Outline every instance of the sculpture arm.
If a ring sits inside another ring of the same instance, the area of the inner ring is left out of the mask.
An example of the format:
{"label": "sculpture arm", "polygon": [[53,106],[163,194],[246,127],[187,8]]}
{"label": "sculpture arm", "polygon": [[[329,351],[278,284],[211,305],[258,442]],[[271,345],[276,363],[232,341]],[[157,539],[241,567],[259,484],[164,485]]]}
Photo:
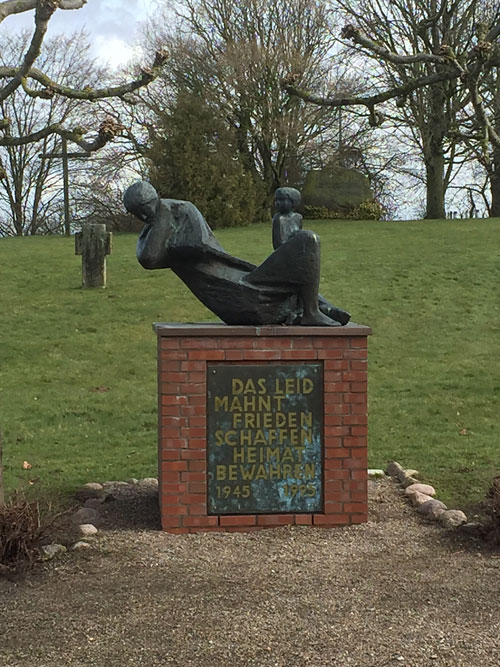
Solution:
{"label": "sculpture arm", "polygon": [[169,250],[169,243],[172,233],[172,228],[165,219],[160,219],[151,224],[146,224],[141,233],[137,242],[136,255],[139,262],[144,268],[150,270],[164,268],[170,268],[171,264],[171,260]]}

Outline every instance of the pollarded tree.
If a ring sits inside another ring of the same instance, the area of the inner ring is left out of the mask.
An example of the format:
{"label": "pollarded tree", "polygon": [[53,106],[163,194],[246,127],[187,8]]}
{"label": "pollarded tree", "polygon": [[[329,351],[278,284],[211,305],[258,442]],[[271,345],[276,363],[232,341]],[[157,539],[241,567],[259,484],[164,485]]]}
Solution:
{"label": "pollarded tree", "polygon": [[379,0],[372,2],[349,0],[337,0],[334,5],[348,11],[349,22],[342,31],[343,38],[352,42],[360,55],[366,57],[373,67],[382,66],[386,78],[378,79],[379,86],[359,96],[339,95],[328,97],[315,95],[295,84],[291,76],[284,82],[285,88],[302,99],[332,108],[362,104],[368,109],[372,123],[377,126],[384,120],[379,108],[390,100],[395,100],[419,130],[427,174],[427,206],[426,217],[444,217],[445,157],[446,140],[455,141],[457,123],[466,108],[473,113],[484,140],[500,147],[500,136],[488,111],[484,84],[491,71],[500,65],[500,8],[496,7],[492,13],[485,13],[483,0]]}
{"label": "pollarded tree", "polygon": [[[80,87],[72,87],[50,77],[47,73],[35,66],[40,55],[49,22],[57,10],[76,10],[81,8],[88,0],[4,0],[0,5],[0,24],[12,15],[35,9],[35,28],[24,49],[18,53],[12,62],[0,67],[0,103],[6,102],[21,87],[27,96],[48,101],[57,96],[72,100],[93,101],[109,98],[119,98],[125,100],[129,94],[147,85],[157,77],[166,58],[166,54],[160,49],[156,53],[151,67],[143,67],[135,80],[117,85],[100,87],[91,85],[89,81]],[[51,122],[36,131],[26,134],[16,134],[8,117],[2,117],[0,121],[0,146],[16,146],[38,141],[55,134],[75,143],[86,152],[92,152],[100,149],[120,131],[120,126],[107,120],[103,121],[94,137],[89,140],[85,139],[88,130],[80,126],[68,128],[62,118],[53,118]]]}
{"label": "pollarded tree", "polygon": [[[0,182],[0,208],[3,214],[0,224],[0,235],[18,235],[59,232],[59,219],[56,214],[61,202],[61,160],[50,160],[47,156],[60,150],[60,137],[55,133],[43,137],[38,141],[16,145],[0,146],[0,162],[3,172]],[[19,137],[31,136],[56,121],[83,127],[91,120],[90,104],[56,95],[47,100],[28,95],[21,88],[16,90],[0,104],[0,110],[4,118],[10,118],[10,123],[4,132],[8,138],[12,132]],[[104,76],[88,55],[89,47],[85,33],[77,33],[70,37],[59,36],[46,41],[38,61],[45,73],[65,86],[96,85]],[[18,53],[25,50],[30,38],[28,31],[0,36],[0,67],[12,62]]]}
{"label": "pollarded tree", "polygon": [[312,142],[337,122],[335,116],[291,98],[279,85],[283,77],[292,72],[296,81],[312,90],[324,92],[329,90],[331,53],[335,40],[330,36],[328,11],[323,0],[187,0],[178,5],[178,31],[164,34],[157,26],[171,25],[173,21],[161,21],[156,17],[149,34],[167,45],[170,55],[170,66],[163,79],[164,85],[162,104],[158,104],[157,85],[151,105],[159,110],[173,104],[180,94],[203,96],[205,107],[217,110],[235,140],[238,158],[246,171],[251,174],[257,190],[262,192],[261,209],[266,210],[274,190],[286,180],[285,171],[290,171],[291,162],[300,163]]}

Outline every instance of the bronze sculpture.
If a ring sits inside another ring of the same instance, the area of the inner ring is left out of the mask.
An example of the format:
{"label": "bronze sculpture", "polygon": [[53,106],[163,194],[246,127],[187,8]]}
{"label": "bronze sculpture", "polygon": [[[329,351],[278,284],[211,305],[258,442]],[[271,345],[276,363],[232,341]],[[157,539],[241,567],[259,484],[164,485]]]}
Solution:
{"label": "bronze sculpture", "polygon": [[218,242],[198,209],[191,202],[169,199],[160,199],[152,185],[144,181],[139,181],[129,186],[124,195],[124,204],[127,210],[145,223],[137,244],[137,259],[145,269],[171,268],[201,302],[228,325],[274,325],[285,324],[321,326],[339,326],[348,322],[350,317],[348,313],[331,305],[318,295],[320,259],[320,245],[318,236],[313,232],[295,228],[263,263],[258,266],[228,254]]}

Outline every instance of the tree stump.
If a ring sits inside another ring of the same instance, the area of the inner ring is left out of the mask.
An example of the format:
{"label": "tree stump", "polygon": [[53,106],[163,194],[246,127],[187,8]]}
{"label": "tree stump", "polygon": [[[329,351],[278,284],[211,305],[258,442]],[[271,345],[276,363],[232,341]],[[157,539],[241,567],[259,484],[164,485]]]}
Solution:
{"label": "tree stump", "polygon": [[105,224],[83,224],[82,231],[75,234],[75,255],[82,255],[82,286],[85,288],[97,288],[106,286],[106,255],[111,254],[111,248],[112,234],[106,230]]}

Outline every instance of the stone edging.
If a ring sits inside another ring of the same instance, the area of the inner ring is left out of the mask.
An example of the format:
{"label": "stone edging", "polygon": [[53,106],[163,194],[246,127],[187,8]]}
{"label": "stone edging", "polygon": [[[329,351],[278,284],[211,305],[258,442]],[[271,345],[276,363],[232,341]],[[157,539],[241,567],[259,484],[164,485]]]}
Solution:
{"label": "stone edging", "polygon": [[420,515],[431,521],[437,521],[446,529],[450,530],[457,529],[462,533],[476,537],[480,537],[484,532],[484,525],[478,522],[470,522],[463,511],[455,509],[450,509],[441,501],[435,498],[436,490],[430,485],[421,483],[417,478],[419,474],[417,470],[405,469],[396,461],[392,461],[387,466],[385,473],[399,483],[408,499]]}

